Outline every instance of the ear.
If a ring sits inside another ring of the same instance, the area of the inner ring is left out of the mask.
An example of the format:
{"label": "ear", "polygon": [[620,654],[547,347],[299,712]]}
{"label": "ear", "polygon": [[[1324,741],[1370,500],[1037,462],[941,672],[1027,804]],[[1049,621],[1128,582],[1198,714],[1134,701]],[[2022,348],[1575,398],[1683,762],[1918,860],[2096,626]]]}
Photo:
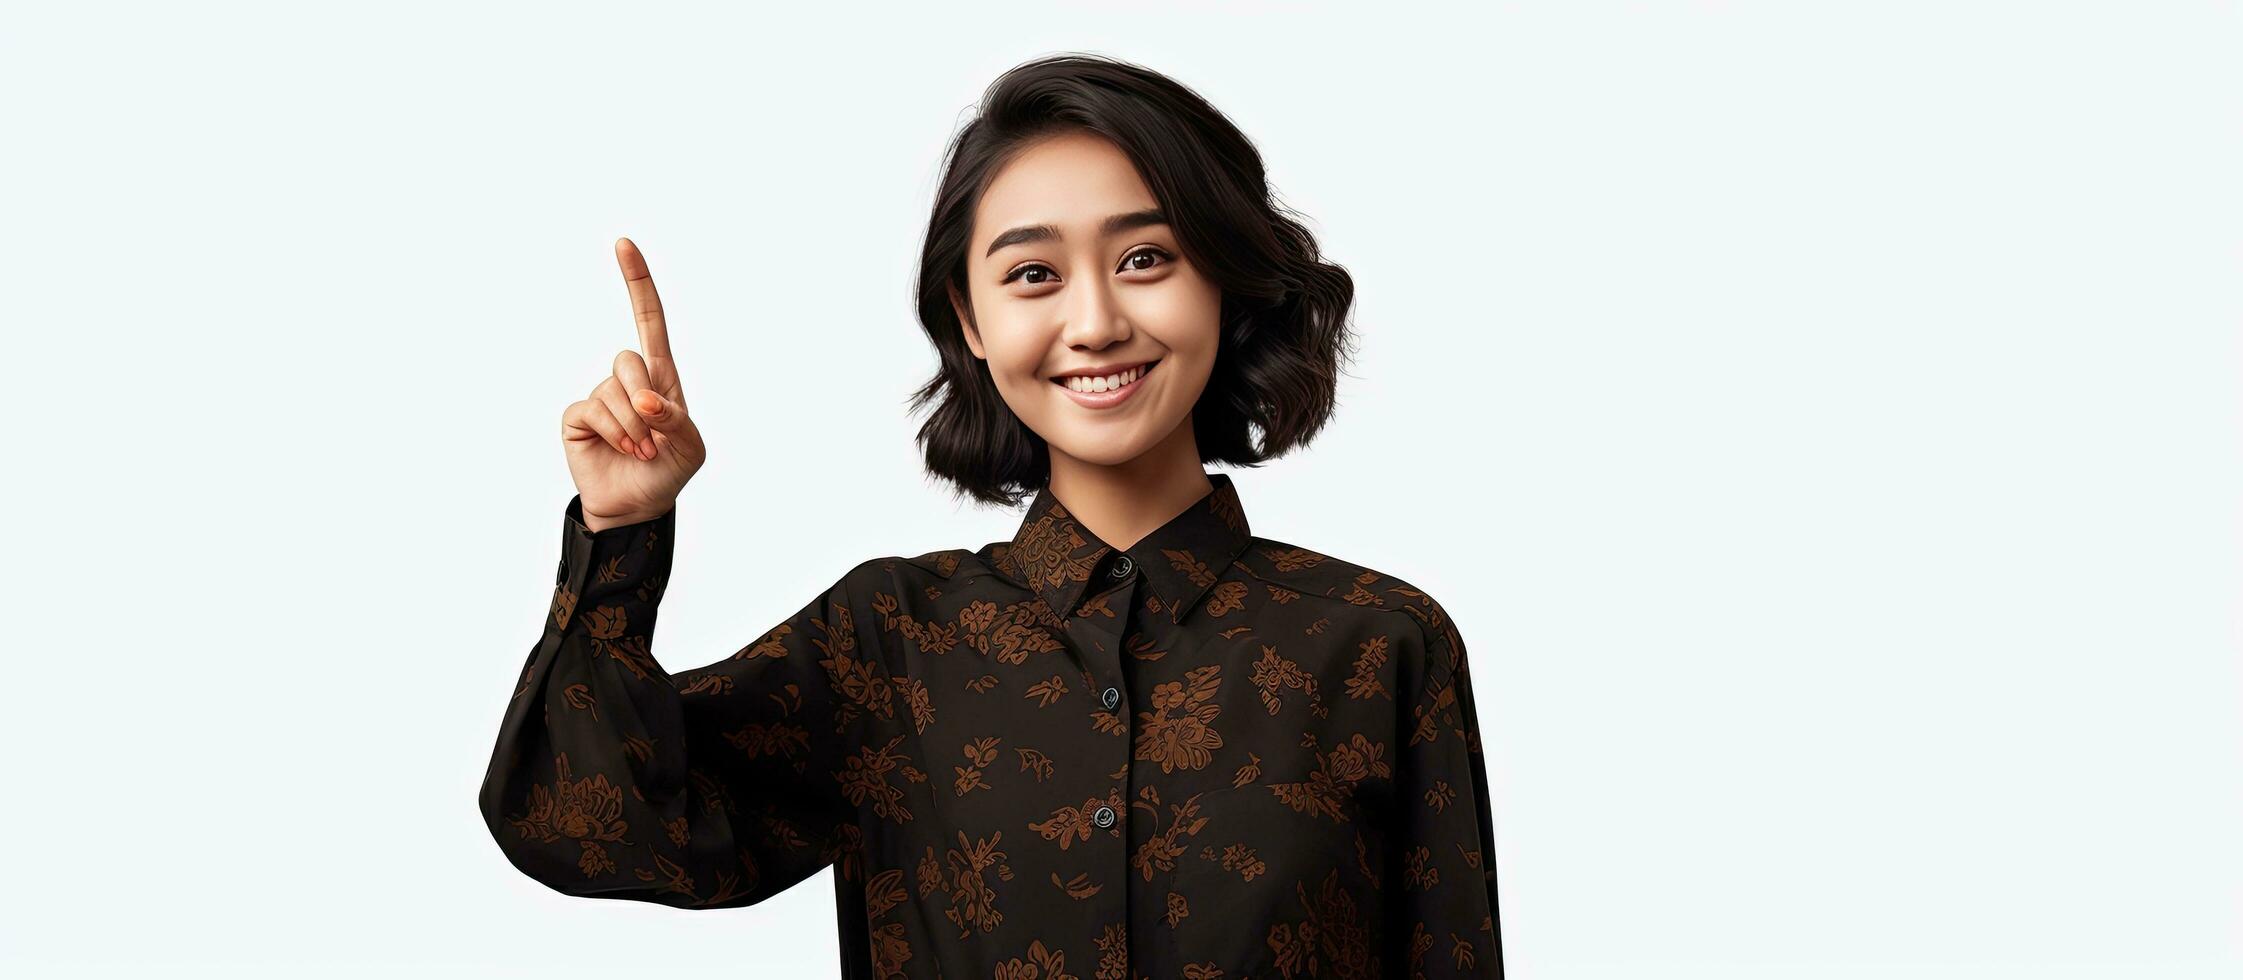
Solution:
{"label": "ear", "polygon": [[987,360],[987,356],[971,315],[970,307],[960,295],[955,285],[946,283],[946,288],[956,317],[961,326],[969,348],[977,359]]}

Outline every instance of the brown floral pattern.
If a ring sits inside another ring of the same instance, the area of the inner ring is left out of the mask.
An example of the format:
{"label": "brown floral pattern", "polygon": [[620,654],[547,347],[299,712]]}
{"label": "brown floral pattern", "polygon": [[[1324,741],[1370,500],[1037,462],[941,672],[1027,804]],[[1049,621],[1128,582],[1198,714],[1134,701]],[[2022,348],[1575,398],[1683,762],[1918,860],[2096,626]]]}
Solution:
{"label": "brown floral pattern", "polygon": [[1046,490],[1031,503],[1011,539],[978,547],[863,561],[726,658],[672,675],[655,657],[654,628],[671,565],[676,514],[593,534],[571,500],[550,610],[507,703],[478,801],[493,838],[519,871],[565,894],[710,910],[754,905],[823,870],[834,876],[848,978],[987,977],[1033,980],[1286,977],[1501,977],[1491,806],[1464,642],[1442,605],[1406,581],[1251,532],[1230,476],[1210,473],[1211,492],[1125,550],[1107,545]]}

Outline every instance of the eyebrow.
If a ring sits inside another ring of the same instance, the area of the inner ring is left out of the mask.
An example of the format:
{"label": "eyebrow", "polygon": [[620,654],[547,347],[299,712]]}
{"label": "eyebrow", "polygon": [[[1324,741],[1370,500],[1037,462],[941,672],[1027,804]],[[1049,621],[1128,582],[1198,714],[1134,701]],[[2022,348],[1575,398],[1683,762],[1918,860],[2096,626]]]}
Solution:
{"label": "eyebrow", "polygon": [[[1011,228],[995,236],[985,252],[985,258],[1003,248],[1013,245],[1058,240],[1064,237],[1056,226],[1048,223]],[[1105,219],[1100,227],[1101,236],[1108,236],[1145,227],[1169,224],[1164,212],[1156,207],[1136,211],[1113,215]]]}

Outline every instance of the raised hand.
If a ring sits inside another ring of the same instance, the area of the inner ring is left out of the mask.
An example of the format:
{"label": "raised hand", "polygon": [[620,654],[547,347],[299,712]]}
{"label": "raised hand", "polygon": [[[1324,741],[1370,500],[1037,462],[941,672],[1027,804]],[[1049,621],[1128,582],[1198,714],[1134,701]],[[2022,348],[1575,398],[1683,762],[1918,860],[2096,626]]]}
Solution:
{"label": "raised hand", "polygon": [[581,499],[584,521],[594,531],[658,517],[671,510],[681,490],[707,459],[704,442],[689,416],[675,361],[672,357],[662,305],[643,255],[628,238],[616,241],[616,256],[629,291],[638,331],[639,350],[624,349],[615,356],[611,370],[583,400],[568,405],[563,414],[563,443],[568,467]]}

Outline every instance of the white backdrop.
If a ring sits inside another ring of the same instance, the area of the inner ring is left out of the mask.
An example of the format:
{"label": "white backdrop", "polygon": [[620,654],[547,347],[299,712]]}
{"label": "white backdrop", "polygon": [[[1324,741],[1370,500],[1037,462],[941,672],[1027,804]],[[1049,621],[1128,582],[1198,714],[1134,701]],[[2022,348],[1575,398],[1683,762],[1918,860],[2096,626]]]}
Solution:
{"label": "white backdrop", "polygon": [[[913,265],[944,143],[1002,69],[1062,49],[1112,54],[1167,72],[1206,95],[1258,142],[1278,189],[1357,279],[1361,349],[1333,425],[1307,453],[1235,475],[1257,531],[1409,578],[1442,599],[1469,644],[1494,787],[1503,937],[1513,978],[2233,978],[2243,966],[2243,692],[2237,623],[2243,134],[2236,3],[2116,2],[1321,4],[944,4],[747,12],[711,7],[405,4],[11,4],[0,22],[0,305],[17,388],[7,550],[0,972],[12,976],[836,976],[830,872],[754,908],[706,913],[561,897],[513,871],[484,831],[473,802],[500,713],[547,604],[568,484],[558,418],[636,338],[609,244],[627,234],[649,253],[711,461],[686,493],[657,654],[674,671],[724,657],[858,560],[1004,539],[1018,513],[959,506],[921,473],[903,400],[935,363],[911,315]],[[1362,500],[1399,494],[1418,504],[1357,519]]]}

